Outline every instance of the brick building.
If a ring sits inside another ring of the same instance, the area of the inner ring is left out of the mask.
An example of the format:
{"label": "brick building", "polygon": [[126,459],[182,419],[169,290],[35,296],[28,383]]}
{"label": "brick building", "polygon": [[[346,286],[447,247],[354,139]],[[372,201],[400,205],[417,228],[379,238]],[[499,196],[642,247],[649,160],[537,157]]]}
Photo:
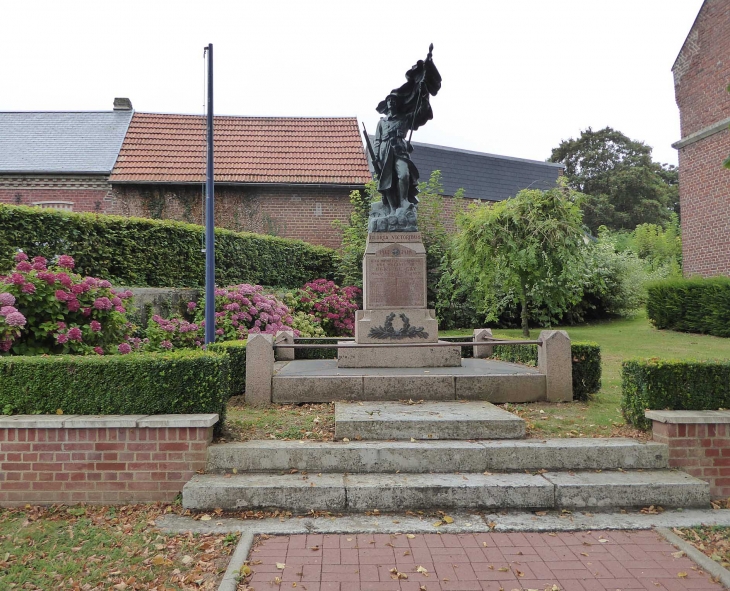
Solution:
{"label": "brick building", "polygon": [[[215,116],[214,122],[216,225],[234,230],[273,234],[334,247],[340,246],[341,237],[331,224],[336,219],[346,221],[350,210],[349,193],[354,189],[361,188],[370,177],[355,118],[276,118]],[[135,113],[110,178],[115,198],[115,212],[124,215],[183,220],[200,224],[202,220],[205,174],[205,118],[200,116]]]}
{"label": "brick building", "polygon": [[113,112],[0,112],[0,203],[42,206],[68,210],[107,213],[113,210],[113,199],[109,176],[113,168],[132,116],[131,103],[125,99],[116,99]]}
{"label": "brick building", "polygon": [[685,275],[730,275],[730,170],[723,168],[722,163],[730,153],[730,94],[725,90],[730,82],[730,2],[726,0],[705,0],[673,66],[676,102],[679,107],[682,139],[672,145],[679,150],[679,182],[683,252],[683,266]]}
{"label": "brick building", "polygon": [[[116,99],[114,112],[90,113],[0,113],[0,203],[36,205],[79,211],[186,221],[199,224],[203,222],[206,153],[205,138],[206,122],[203,116],[141,113],[133,111],[129,99]],[[341,244],[341,234],[333,225],[334,220],[347,221],[351,212],[349,192],[361,188],[371,177],[356,118],[214,117],[216,226],[299,239],[335,248]],[[549,188],[562,172],[562,165],[482,153],[414,142],[413,159],[424,181],[434,169],[441,171],[446,196],[452,196],[459,187],[465,190],[464,206],[472,199],[495,201],[506,199],[526,187]],[[446,227],[453,230],[454,200],[444,200]]]}

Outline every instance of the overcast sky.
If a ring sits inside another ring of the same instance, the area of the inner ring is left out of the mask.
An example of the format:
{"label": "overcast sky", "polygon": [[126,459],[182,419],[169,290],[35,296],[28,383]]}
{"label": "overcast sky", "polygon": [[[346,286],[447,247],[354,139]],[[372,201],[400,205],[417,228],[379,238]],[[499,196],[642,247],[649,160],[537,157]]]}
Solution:
{"label": "overcast sky", "polygon": [[258,1],[64,0],[3,2],[0,41],[0,110],[110,110],[114,97],[129,97],[137,111],[202,114],[205,94],[203,46],[214,43],[215,114],[255,116],[355,116],[373,132],[379,116],[374,109],[387,93],[404,82],[404,72],[434,44],[434,60],[443,78],[442,90],[431,100],[435,119],[414,134],[415,141],[544,161],[561,140],[578,136],[583,129],[610,126],[653,147],[655,160],[676,164],[678,156],[670,144],[680,138],[671,67],[703,1],[699,0],[420,0],[413,2],[367,0],[267,2]]}

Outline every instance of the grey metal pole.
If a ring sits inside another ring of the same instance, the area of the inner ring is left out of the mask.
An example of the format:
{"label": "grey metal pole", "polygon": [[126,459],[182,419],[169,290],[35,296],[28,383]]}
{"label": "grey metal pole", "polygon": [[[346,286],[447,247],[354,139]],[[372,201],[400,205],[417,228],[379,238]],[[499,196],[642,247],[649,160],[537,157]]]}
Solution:
{"label": "grey metal pole", "polygon": [[213,133],[214,129],[213,114],[213,46],[211,42],[207,47],[208,59],[208,83],[207,106],[207,159],[206,182],[206,218],[205,233],[206,241],[205,296],[205,345],[215,341],[215,249],[214,226],[214,146]]}

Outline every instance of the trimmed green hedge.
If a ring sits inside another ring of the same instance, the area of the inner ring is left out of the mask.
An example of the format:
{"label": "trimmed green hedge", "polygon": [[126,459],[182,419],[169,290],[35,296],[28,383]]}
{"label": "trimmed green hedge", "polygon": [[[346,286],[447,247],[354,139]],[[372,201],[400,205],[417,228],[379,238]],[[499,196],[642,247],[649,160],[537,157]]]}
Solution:
{"label": "trimmed green hedge", "polygon": [[647,290],[647,313],[649,318],[657,328],[678,331],[708,334],[720,337],[730,337],[730,277],[714,277],[708,278],[674,279],[660,281],[649,284]]}
{"label": "trimmed green hedge", "polygon": [[723,408],[730,408],[730,361],[692,361],[645,359],[625,360],[622,364],[622,412],[627,421],[638,428],[649,430],[652,422],[644,417],[645,410],[717,410]]}
{"label": "trimmed green hedge", "polygon": [[209,351],[226,355],[229,360],[229,374],[230,394],[231,396],[244,394],[245,388],[246,366],[246,348],[247,340],[236,340],[217,343],[212,343],[207,346]]}
{"label": "trimmed green hedge", "polygon": [[[43,256],[49,259],[58,254],[70,254],[76,262],[75,272],[107,279],[118,285],[160,287],[201,287],[204,281],[205,257],[201,252],[202,226],[177,222],[92,214],[83,214],[20,206],[0,205],[0,266],[0,273],[7,272],[15,250],[20,248],[30,256]],[[249,233],[240,233],[216,228],[216,280],[219,285],[247,283],[294,288],[316,278],[334,278],[338,264],[334,250],[299,241]]]}
{"label": "trimmed green hedge", "polygon": [[0,412],[7,414],[55,414],[59,409],[65,414],[163,414],[218,413],[222,423],[229,392],[229,360],[227,356],[200,351],[180,351],[165,353],[137,353],[126,355],[96,356],[60,355],[50,356],[14,356],[0,357]]}
{"label": "trimmed green hedge", "polygon": [[600,391],[602,371],[601,362],[601,352],[599,344],[594,342],[581,342],[577,341],[571,343],[572,363],[572,375],[574,399],[579,400],[588,400],[591,395]]}
{"label": "trimmed green hedge", "polygon": [[[295,355],[295,359],[300,360],[329,359],[337,359],[337,347],[330,348],[312,349],[294,349]],[[298,344],[333,344],[333,341],[325,339],[309,338],[301,337],[295,342]],[[343,339],[347,340],[347,336]]]}
{"label": "trimmed green hedge", "polygon": [[[589,342],[571,341],[573,396],[575,400],[586,400],[593,394],[599,391],[601,387],[601,358],[600,347],[597,343]],[[510,362],[533,366],[537,366],[537,345],[495,345],[492,358]],[[441,340],[456,342],[472,342],[470,337],[441,337]],[[473,352],[472,348],[463,348],[462,357],[472,357]],[[520,339],[512,339],[500,336],[500,340],[522,340]]]}

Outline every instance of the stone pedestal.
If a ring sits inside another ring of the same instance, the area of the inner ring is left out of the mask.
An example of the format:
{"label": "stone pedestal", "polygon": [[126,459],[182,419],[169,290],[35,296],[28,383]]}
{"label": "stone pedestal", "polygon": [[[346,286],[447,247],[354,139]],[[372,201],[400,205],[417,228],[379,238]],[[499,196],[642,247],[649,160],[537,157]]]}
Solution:
{"label": "stone pedestal", "polygon": [[363,310],[413,309],[427,309],[426,288],[426,254],[420,232],[405,233],[373,233],[368,235],[363,263]]}
{"label": "stone pedestal", "polygon": [[[363,310],[356,311],[355,330],[355,344],[434,344],[438,342],[438,325],[434,311],[427,308],[427,278],[426,253],[420,232],[375,232],[368,235],[363,263]],[[348,368],[387,367],[457,367],[461,365],[461,347],[375,348],[340,348],[338,354],[338,367]]]}

